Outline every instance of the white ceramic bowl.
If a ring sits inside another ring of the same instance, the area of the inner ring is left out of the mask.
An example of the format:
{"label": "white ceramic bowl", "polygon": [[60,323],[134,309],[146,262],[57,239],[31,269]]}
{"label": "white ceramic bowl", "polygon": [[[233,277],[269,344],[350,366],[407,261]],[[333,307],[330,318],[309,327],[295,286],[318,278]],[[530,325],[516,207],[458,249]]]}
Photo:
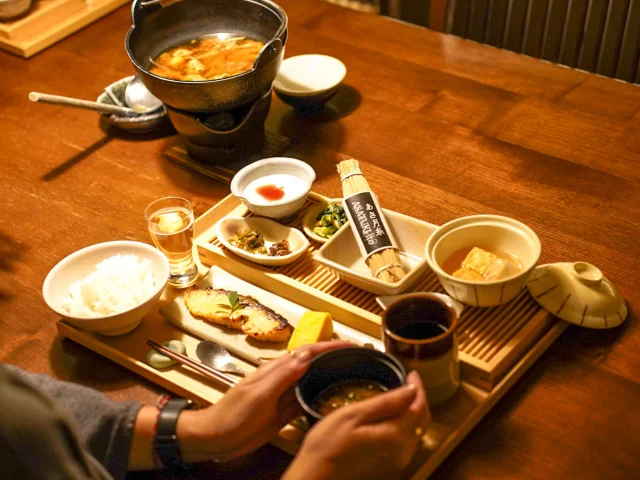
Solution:
{"label": "white ceramic bowl", "polygon": [[[467,305],[479,307],[489,307],[503,304],[513,299],[524,287],[531,271],[539,259],[541,252],[541,245],[536,233],[523,223],[507,217],[492,215],[476,215],[457,219],[447,223],[436,230],[426,243],[425,254],[429,266],[437,275],[443,287],[451,297]],[[460,279],[446,273],[440,266],[450,255],[459,250],[474,246],[490,246],[516,255],[523,265],[523,270],[517,275],[501,280],[489,282],[478,282]]]}
{"label": "white ceramic bowl", "polygon": [[[68,256],[57,264],[48,274],[43,285],[43,297],[49,307],[58,314],[77,326],[87,330],[111,336],[124,334],[134,329],[145,315],[150,311],[160,297],[167,283],[170,274],[168,261],[164,254],[152,246],[140,242],[130,241],[112,241],[98,244],[84,248]],[[68,294],[69,287],[74,283],[95,271],[96,265],[102,261],[117,254],[128,254],[135,255],[140,259],[148,259],[151,263],[156,284],[153,294],[136,306],[125,311],[107,316],[89,318],[72,316],[62,306],[62,301]]]}
{"label": "white ceramic bowl", "polygon": [[329,100],[336,92],[346,75],[346,66],[339,60],[330,56],[315,54],[308,54],[288,58],[283,61],[278,74],[273,84],[276,94],[285,102],[297,108],[317,106]]}
{"label": "white ceramic bowl", "polygon": [[[251,212],[257,215],[276,219],[286,217],[295,213],[302,208],[311,189],[312,184],[316,177],[314,169],[304,162],[296,159],[283,157],[274,157],[255,162],[241,169],[233,178],[231,182],[231,192],[243,202]],[[294,176],[301,180],[307,188],[294,198],[270,202],[265,200],[258,203],[247,200],[245,190],[250,183],[259,178],[274,174],[286,174]]]}
{"label": "white ceramic bowl", "polygon": [[314,260],[326,267],[344,281],[369,292],[379,295],[396,295],[405,291],[418,280],[428,267],[424,255],[424,244],[435,229],[435,225],[389,210],[383,209],[387,221],[391,231],[398,244],[401,260],[407,273],[399,282],[387,283],[374,277],[362,257],[354,235],[348,223],[339,230],[314,255]]}
{"label": "white ceramic bowl", "polygon": [[[290,264],[299,258],[309,247],[309,242],[299,230],[287,227],[267,218],[255,217],[225,217],[218,222],[215,227],[215,232],[218,239],[224,246],[240,257],[250,260],[261,265],[270,266],[280,266]],[[289,241],[291,253],[283,256],[269,256],[261,254],[254,254],[231,244],[229,239],[234,237],[238,231],[246,230],[248,227],[262,234],[267,248],[272,244],[285,239]]]}

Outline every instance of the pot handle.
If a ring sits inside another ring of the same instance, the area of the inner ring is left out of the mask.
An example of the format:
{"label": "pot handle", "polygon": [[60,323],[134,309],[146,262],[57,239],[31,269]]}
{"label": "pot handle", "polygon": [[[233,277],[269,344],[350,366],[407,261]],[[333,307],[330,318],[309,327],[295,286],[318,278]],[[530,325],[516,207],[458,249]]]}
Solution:
{"label": "pot handle", "polygon": [[160,2],[165,0],[134,0],[132,3],[132,8],[131,12],[132,24],[134,27],[142,22],[146,16],[161,8]]}
{"label": "pot handle", "polygon": [[268,64],[272,61],[279,56],[283,48],[283,43],[279,38],[275,38],[270,41],[264,46],[254,64],[254,71]]}
{"label": "pot handle", "polygon": [[[209,116],[205,119],[197,118],[199,125],[211,132],[220,135],[226,135],[234,133],[243,127],[246,122],[247,122],[259,101],[265,97],[263,96],[255,100],[252,106],[247,111],[239,122],[235,125],[233,125],[233,117],[227,112],[220,112]],[[225,129],[225,124],[231,124],[231,126]],[[216,124],[209,123],[210,119]],[[272,92],[268,92],[269,96]]]}

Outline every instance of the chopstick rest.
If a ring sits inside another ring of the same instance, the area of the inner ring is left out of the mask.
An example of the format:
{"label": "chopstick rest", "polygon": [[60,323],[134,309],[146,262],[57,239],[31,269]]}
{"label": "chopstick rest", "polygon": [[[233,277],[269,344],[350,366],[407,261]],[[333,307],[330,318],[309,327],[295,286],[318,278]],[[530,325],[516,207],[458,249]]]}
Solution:
{"label": "chopstick rest", "polygon": [[155,349],[160,353],[186,366],[200,374],[206,377],[217,381],[229,387],[233,387],[239,383],[239,381],[204,364],[185,355],[176,352],[151,340],[147,340],[147,344]]}

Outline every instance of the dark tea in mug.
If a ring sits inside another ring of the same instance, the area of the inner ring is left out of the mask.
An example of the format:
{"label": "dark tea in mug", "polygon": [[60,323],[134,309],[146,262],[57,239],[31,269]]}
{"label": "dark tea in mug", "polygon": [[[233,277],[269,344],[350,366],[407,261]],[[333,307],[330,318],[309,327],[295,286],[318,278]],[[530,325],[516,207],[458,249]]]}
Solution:
{"label": "dark tea in mug", "polygon": [[390,305],[382,316],[382,334],[386,351],[399,359],[408,370],[416,370],[423,380],[430,404],[436,406],[442,404],[455,393],[459,385],[459,369],[457,340],[455,330],[457,322],[457,315],[454,309],[435,295],[428,293],[418,293],[405,296]]}
{"label": "dark tea in mug", "polygon": [[439,323],[430,321],[422,321],[418,320],[405,323],[400,325],[394,329],[394,332],[401,337],[409,339],[427,339],[435,337],[447,332],[448,328]]}

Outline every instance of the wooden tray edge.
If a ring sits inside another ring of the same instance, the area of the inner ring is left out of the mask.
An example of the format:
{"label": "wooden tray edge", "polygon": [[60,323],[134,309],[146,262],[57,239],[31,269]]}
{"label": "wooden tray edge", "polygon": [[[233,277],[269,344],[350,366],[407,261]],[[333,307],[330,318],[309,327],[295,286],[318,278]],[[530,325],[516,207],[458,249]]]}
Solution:
{"label": "wooden tray edge", "polygon": [[569,324],[556,318],[555,323],[529,350],[521,359],[512,366],[510,370],[489,393],[486,400],[478,405],[457,429],[454,434],[450,435],[441,445],[439,449],[409,478],[413,480],[422,480],[432,474],[435,470],[490,410],[521,377],[546,350],[565,330]]}
{"label": "wooden tray edge", "polygon": [[17,55],[23,58],[29,58],[57,42],[75,33],[86,26],[125,4],[129,0],[95,0],[84,8],[76,12],[64,20],[56,24],[55,27],[41,33],[30,39],[17,39],[16,41],[0,38],[0,49],[4,50]]}
{"label": "wooden tray edge", "polygon": [[[491,392],[482,392],[482,398],[464,420],[431,455],[424,464],[410,476],[410,480],[418,480],[428,477],[504,395],[527,370],[562,333],[569,324],[557,319],[555,323],[511,369]],[[125,354],[102,342],[78,328],[61,319],[56,324],[59,334],[78,343],[168,390],[184,397],[194,399],[205,405],[213,403],[210,399],[182,386],[140,362],[133,360]],[[296,453],[299,448],[303,433],[294,427],[286,426],[271,443],[280,449],[292,455]],[[223,395],[223,390],[217,390]]]}

